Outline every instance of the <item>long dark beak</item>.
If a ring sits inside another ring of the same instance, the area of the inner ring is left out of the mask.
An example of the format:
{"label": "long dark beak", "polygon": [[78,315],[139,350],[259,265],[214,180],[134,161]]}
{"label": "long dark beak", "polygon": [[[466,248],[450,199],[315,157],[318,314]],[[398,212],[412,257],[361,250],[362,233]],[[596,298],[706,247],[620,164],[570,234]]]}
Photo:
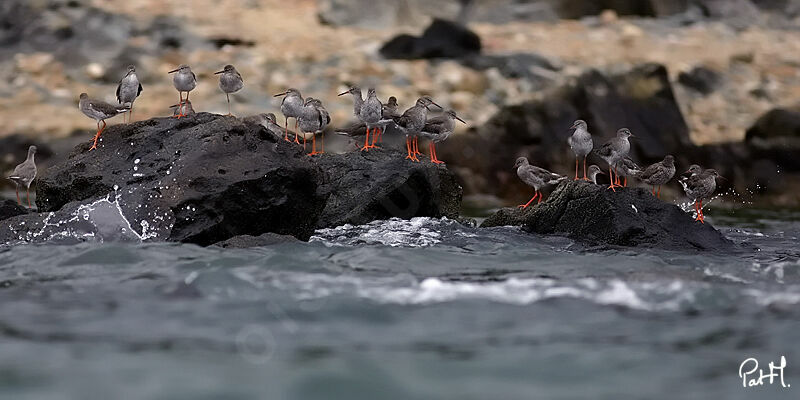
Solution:
{"label": "long dark beak", "polygon": [[178,68],[173,70],[172,70],[167,73],[174,73],[180,70],[180,68]]}
{"label": "long dark beak", "polygon": [[433,101],[431,99],[431,103],[440,109],[442,109],[444,108]]}
{"label": "long dark beak", "polygon": [[220,74],[226,72],[223,70],[221,71],[216,72],[213,74]]}
{"label": "long dark beak", "polygon": [[279,93],[274,95],[273,97],[277,97],[284,96],[289,93],[287,92],[289,91],[284,91],[286,92]]}
{"label": "long dark beak", "polygon": [[459,117],[458,116],[454,116],[454,118],[463,123],[466,124],[466,122]]}
{"label": "long dark beak", "polygon": [[345,92],[339,94],[336,96],[342,96],[350,93],[349,91],[345,91]]}

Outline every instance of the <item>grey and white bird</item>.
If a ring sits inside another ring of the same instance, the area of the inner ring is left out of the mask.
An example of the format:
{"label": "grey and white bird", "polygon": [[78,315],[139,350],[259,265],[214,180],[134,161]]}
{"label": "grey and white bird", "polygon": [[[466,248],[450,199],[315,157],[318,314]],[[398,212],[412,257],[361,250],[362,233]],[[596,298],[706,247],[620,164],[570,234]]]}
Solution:
{"label": "grey and white bird", "polygon": [[578,176],[578,165],[580,158],[583,158],[583,167],[584,173],[583,180],[589,180],[587,173],[586,158],[593,148],[593,141],[586,122],[582,120],[576,120],[570,128],[575,130],[572,135],[567,140],[570,147],[576,156],[575,171],[574,181],[580,179]]}
{"label": "grey and white bird", "polygon": [[407,149],[408,154],[406,158],[416,162],[420,162],[416,155],[421,154],[418,150],[418,136],[425,126],[427,119],[427,114],[431,105],[434,105],[440,109],[443,109],[429,97],[425,96],[419,98],[413,106],[405,111],[400,117],[395,120],[396,125],[400,131],[404,133],[406,137]]}
{"label": "grey and white bird", "polygon": [[523,208],[527,208],[533,200],[539,197],[538,203],[541,203],[542,199],[541,189],[551,185],[555,185],[567,179],[567,176],[562,176],[539,167],[531,165],[526,157],[518,157],[513,167],[517,170],[518,177],[526,184],[535,188],[535,195],[525,204],[517,206]]}
{"label": "grey and white bird", "polygon": [[20,186],[24,186],[26,189],[26,196],[28,204],[28,208],[31,208],[31,205],[29,192],[30,186],[37,174],[37,168],[35,162],[35,154],[37,150],[36,146],[29,146],[26,160],[15,167],[11,175],[10,174],[7,178],[15,183],[18,204],[22,204],[19,195],[19,190]]}
{"label": "grey and white bird", "polygon": [[[676,169],[674,162],[674,158],[672,155],[668,155],[661,161],[653,164],[647,167],[645,170],[638,174],[638,178],[647,184],[652,186],[652,192],[654,196],[660,197],[661,186],[669,182],[673,177],[675,175]],[[658,187],[658,191],[656,193],[656,186]]]}
{"label": "grey and white bird", "polygon": [[376,127],[381,118],[382,110],[382,104],[378,99],[374,88],[369,88],[366,102],[363,98],[361,89],[357,86],[352,86],[346,91],[337,95],[342,96],[350,94],[353,100],[353,109],[354,116],[366,126],[365,142],[360,151],[367,151],[371,148],[377,147],[373,144],[369,143],[370,134]]}
{"label": "grey and white bird", "polygon": [[722,178],[716,170],[712,169],[708,169],[681,181],[680,182],[687,196],[694,202],[694,206],[697,216],[695,220],[704,223],[704,215],[702,209],[702,203],[704,199],[709,199],[716,189],[716,178]]}
{"label": "grey and white bird", "polygon": [[[305,149],[306,134],[310,134],[312,138],[312,151],[309,155],[324,154],[324,130],[331,120],[329,114],[322,104],[320,100],[310,97],[307,98],[303,107],[303,111],[299,119],[299,128],[304,134],[304,147]],[[317,135],[321,135],[322,139],[322,149],[318,152],[316,149],[315,140]]]}
{"label": "grey and white bird", "polygon": [[[624,187],[628,187],[628,177],[636,177],[642,172],[642,168],[637,164],[629,157],[624,157],[618,164],[617,177],[618,181],[615,183]],[[619,182],[619,177],[624,177],[624,183]]]}
{"label": "grey and white bird", "polygon": [[279,97],[283,96],[281,103],[280,109],[285,118],[285,132],[284,137],[285,141],[290,141],[288,137],[288,118],[295,118],[295,143],[299,144],[298,135],[298,126],[299,118],[303,112],[305,102],[299,90],[290,87],[289,89],[281,93],[275,94],[274,97]]}
{"label": "grey and white bird", "polygon": [[284,133],[282,128],[277,124],[275,114],[271,113],[262,113],[253,115],[242,118],[242,121],[249,124],[257,125],[261,125],[277,138],[282,137]]}
{"label": "grey and white bird", "polygon": [[[184,101],[189,101],[189,93],[197,86],[197,80],[195,75],[187,64],[181,64],[179,67],[173,70],[169,71],[169,73],[176,73],[173,77],[173,85],[179,92],[179,98],[180,96],[179,104],[183,105]],[[177,119],[187,115],[181,113],[175,116]],[[183,99],[183,92],[186,92],[186,100]]]}
{"label": "grey and white bird", "polygon": [[220,75],[219,83],[219,87],[226,95],[228,107],[228,116],[232,115],[230,105],[230,94],[237,92],[243,88],[243,80],[241,74],[237,71],[233,65],[229,64],[224,66],[223,70],[214,73]]}
{"label": "grey and white bird", "polygon": [[588,169],[588,175],[589,179],[592,183],[597,184],[597,180],[596,179],[598,174],[606,174],[596,165],[590,165]]}
{"label": "grey and white bird", "polygon": [[136,73],[134,65],[129,65],[126,74],[120,81],[116,90],[116,95],[117,99],[120,104],[129,104],[130,108],[128,122],[132,119],[133,104],[135,100],[140,94],[142,91],[142,86]]}
{"label": "grey and white bird", "polygon": [[185,116],[190,116],[195,114],[195,111],[193,109],[192,104],[190,100],[184,100],[183,105],[179,104],[171,105],[170,107],[173,111],[173,116],[177,116],[178,114],[182,114]]}
{"label": "grey and white bird", "polygon": [[443,164],[444,162],[438,159],[436,152],[435,144],[442,142],[448,138],[455,131],[455,121],[457,120],[465,124],[467,123],[458,116],[454,110],[449,109],[440,115],[428,119],[420,135],[421,136],[430,140],[429,144],[430,162],[437,164]]}
{"label": "grey and white bird", "polygon": [[622,128],[617,131],[616,137],[605,143],[599,148],[595,150],[596,154],[607,162],[609,166],[609,177],[611,182],[608,188],[615,191],[615,187],[619,187],[619,179],[615,174],[615,172],[618,167],[619,162],[627,156],[630,150],[629,137],[635,136],[626,128]]}
{"label": "grey and white bird", "polygon": [[[96,120],[98,129],[94,139],[94,141],[90,151],[96,149],[98,140],[106,127],[105,120],[113,117],[117,115],[129,111],[129,105],[113,105],[103,101],[89,98],[87,93],[81,93],[79,99],[79,109],[87,116]],[[102,122],[102,128],[100,125]]]}

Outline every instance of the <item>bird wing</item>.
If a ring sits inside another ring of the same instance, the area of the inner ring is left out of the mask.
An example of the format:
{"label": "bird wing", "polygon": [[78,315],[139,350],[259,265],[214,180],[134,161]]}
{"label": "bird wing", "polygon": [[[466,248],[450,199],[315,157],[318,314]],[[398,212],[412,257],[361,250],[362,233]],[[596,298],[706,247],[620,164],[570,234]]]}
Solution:
{"label": "bird wing", "polygon": [[437,116],[431,118],[426,121],[423,131],[435,134],[439,134],[443,132],[446,122],[446,118],[442,116]]}
{"label": "bird wing", "polygon": [[611,142],[608,142],[604,144],[599,148],[595,150],[595,152],[598,156],[606,158],[606,157],[610,157],[613,153],[613,146]]}
{"label": "bird wing", "polygon": [[138,97],[142,91],[143,89],[142,85],[141,84],[140,82],[138,86],[137,97]]}
{"label": "bird wing", "polygon": [[640,174],[640,178],[644,180],[648,180],[649,179],[659,171],[659,164],[661,163],[656,163],[649,166]]}
{"label": "bird wing", "polygon": [[327,111],[324,107],[318,106],[316,108],[318,112],[320,125],[320,129],[324,128],[325,126],[329,124],[331,120],[330,117],[329,113]]}
{"label": "bird wing", "polygon": [[195,83],[197,82],[197,79],[195,73],[192,71],[190,72]]}
{"label": "bird wing", "polygon": [[117,87],[116,92],[116,97],[119,103],[122,103],[120,96],[121,86],[122,88],[122,81],[124,80],[124,76],[120,81]]}
{"label": "bird wing", "polygon": [[535,166],[530,166],[531,171],[538,176],[544,180],[545,182],[561,178],[561,175],[559,175],[543,168]]}
{"label": "bird wing", "polygon": [[91,108],[100,113],[111,116],[127,111],[130,108],[123,105],[117,106],[101,101],[94,100],[90,100],[89,105]]}

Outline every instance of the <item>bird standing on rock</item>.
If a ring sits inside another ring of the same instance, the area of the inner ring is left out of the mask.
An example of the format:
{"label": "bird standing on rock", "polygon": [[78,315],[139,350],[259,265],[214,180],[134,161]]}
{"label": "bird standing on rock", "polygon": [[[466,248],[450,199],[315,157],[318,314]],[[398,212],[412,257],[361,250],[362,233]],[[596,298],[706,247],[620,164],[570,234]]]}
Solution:
{"label": "bird standing on rock", "polygon": [[562,176],[539,167],[530,165],[527,157],[518,157],[513,167],[516,168],[518,177],[525,183],[530,186],[534,187],[535,191],[535,195],[526,204],[517,206],[521,208],[527,208],[533,200],[539,197],[538,203],[541,203],[542,199],[540,190],[544,187],[557,184],[567,179],[567,176]]}
{"label": "bird standing on rock", "polygon": [[283,137],[283,131],[277,123],[275,114],[271,113],[261,113],[259,114],[253,115],[242,118],[243,122],[256,125],[260,125],[264,127],[277,138]]}
{"label": "bird standing on rock", "polygon": [[173,118],[179,114],[183,114],[185,116],[190,116],[195,114],[195,110],[194,112],[191,101],[185,100],[182,105],[180,104],[171,105],[170,107],[173,111]]}
{"label": "bird standing on rock", "polygon": [[445,163],[437,158],[435,144],[446,140],[453,132],[455,128],[455,119],[465,124],[467,123],[457,116],[455,110],[449,109],[441,115],[428,119],[420,135],[429,139],[429,149],[431,162],[437,164],[442,164]]}
{"label": "bird standing on rock", "polygon": [[[622,128],[617,131],[616,137],[602,145],[599,149],[595,150],[595,153],[606,161],[609,166],[609,177],[611,182],[608,188],[615,191],[615,187],[621,187],[618,183],[619,178],[615,175],[619,162],[627,156],[630,150],[629,137],[634,136],[628,128]],[[612,169],[614,170],[612,174]]]}
{"label": "bird standing on rock", "polygon": [[214,73],[220,75],[219,84],[220,89],[226,94],[226,96],[228,107],[228,116],[232,115],[230,105],[230,94],[237,92],[243,88],[243,80],[241,74],[237,71],[233,65],[228,64],[224,66],[223,70]]}
{"label": "bird standing on rock", "polygon": [[33,145],[29,147],[27,157],[25,161],[16,166],[12,174],[7,177],[10,180],[15,183],[18,204],[22,204],[19,195],[19,187],[23,185],[26,189],[26,196],[28,204],[28,208],[31,208],[31,204],[30,200],[29,191],[30,186],[37,174],[37,168],[34,160],[37,147]]}
{"label": "bird standing on rock", "polygon": [[716,178],[722,178],[716,170],[712,169],[708,169],[681,181],[680,182],[686,194],[694,203],[694,207],[697,215],[695,220],[704,223],[704,215],[702,209],[702,203],[704,199],[710,198],[716,188]]}
{"label": "bird standing on rock", "polygon": [[[382,137],[387,125],[391,123],[393,124],[396,119],[400,117],[398,110],[398,105],[396,97],[390,96],[385,104],[382,105],[382,114],[377,137],[377,142],[382,142]],[[373,145],[376,141],[375,136],[373,138]]]}
{"label": "bird standing on rock", "polygon": [[[672,155],[668,155],[660,162],[654,163],[638,174],[638,177],[647,184],[652,186],[652,192],[654,196],[660,197],[661,186],[667,183],[674,175],[676,171],[674,163],[674,158]],[[658,186],[658,190],[656,193],[656,186]]]}
{"label": "bird standing on rock", "polygon": [[[89,98],[86,93],[81,93],[79,100],[79,109],[87,116],[96,120],[98,130],[94,138],[94,141],[90,151],[96,149],[98,140],[100,136],[106,127],[105,119],[111,118],[121,113],[127,112],[129,110],[129,106],[123,105],[113,105],[103,101]],[[102,122],[102,128],[100,125]]]}
{"label": "bird standing on rock", "polygon": [[576,120],[571,127],[574,131],[572,135],[568,138],[568,144],[576,156],[575,171],[575,175],[574,180],[578,180],[578,164],[581,157],[583,158],[583,168],[584,172],[583,180],[590,180],[587,178],[586,159],[587,155],[593,150],[593,142],[592,137],[588,130],[586,122],[582,120]]}
{"label": "bird standing on rock", "polygon": [[[634,177],[641,173],[641,167],[637,164],[631,159],[625,156],[618,164],[619,168],[618,171],[619,173],[616,178],[617,178],[616,185],[619,186],[628,187],[628,176]],[[624,183],[620,182],[620,174],[624,179]]]}
{"label": "bird standing on rock", "polygon": [[408,153],[406,158],[418,163],[417,154],[421,154],[418,150],[418,136],[425,126],[430,105],[434,105],[441,109],[442,107],[437,104],[429,97],[425,96],[419,98],[414,106],[406,110],[395,122],[397,126],[406,136],[407,149]]}
{"label": "bird standing on rock", "polygon": [[142,86],[136,74],[135,67],[134,65],[128,66],[126,75],[121,79],[116,90],[116,95],[117,99],[120,104],[129,104],[130,108],[128,122],[132,119],[133,104],[135,100],[140,94],[142,91]]}
{"label": "bird standing on rock", "polygon": [[305,102],[299,90],[292,88],[290,88],[284,92],[276,94],[272,97],[284,97],[281,102],[280,109],[285,118],[285,126],[284,141],[290,141],[288,137],[288,118],[295,118],[295,143],[299,144],[298,135],[298,127],[299,119],[302,115],[305,103]]}
{"label": "bird standing on rock", "polygon": [[[197,81],[196,77],[189,66],[185,64],[182,64],[177,68],[168,72],[169,73],[176,73],[173,77],[173,85],[179,92],[180,99],[178,104],[182,106],[184,103],[182,93],[186,91],[187,95],[185,101],[189,101],[189,93],[196,87]],[[186,114],[180,113],[174,117],[179,118],[187,116]],[[180,106],[181,112],[183,107]]]}
{"label": "bird standing on rock", "polygon": [[[320,100],[309,97],[305,102],[302,114],[299,119],[299,127],[302,132],[310,134],[313,140],[312,147],[312,152],[308,154],[311,156],[324,153],[324,129],[330,122],[330,118],[329,114],[322,104]],[[315,140],[317,134],[321,134],[322,138],[322,149],[318,153],[316,150]],[[304,150],[305,148],[306,137],[304,134]]]}

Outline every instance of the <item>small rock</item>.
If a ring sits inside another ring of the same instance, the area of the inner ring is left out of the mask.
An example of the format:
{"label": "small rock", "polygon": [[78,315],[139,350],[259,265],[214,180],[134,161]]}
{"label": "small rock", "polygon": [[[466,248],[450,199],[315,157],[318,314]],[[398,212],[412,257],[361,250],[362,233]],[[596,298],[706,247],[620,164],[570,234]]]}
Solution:
{"label": "small rock", "polygon": [[678,82],[684,86],[694,90],[699,93],[706,95],[712,93],[715,89],[719,87],[722,81],[722,76],[715,71],[705,67],[699,66],[687,72],[681,72],[678,77]]}
{"label": "small rock", "polygon": [[91,63],[86,66],[86,72],[89,77],[93,79],[98,80],[102,78],[105,74],[105,67],[98,63]]}

